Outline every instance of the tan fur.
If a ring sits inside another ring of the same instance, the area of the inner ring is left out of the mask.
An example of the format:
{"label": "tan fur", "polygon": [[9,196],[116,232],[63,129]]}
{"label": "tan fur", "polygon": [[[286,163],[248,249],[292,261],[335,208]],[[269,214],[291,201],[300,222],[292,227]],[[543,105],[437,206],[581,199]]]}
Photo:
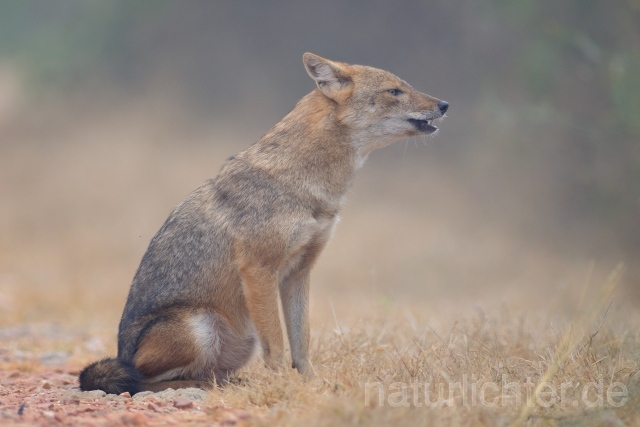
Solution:
{"label": "tan fur", "polygon": [[199,349],[196,345],[192,335],[184,332],[188,330],[188,325],[184,318],[176,321],[170,321],[159,323],[152,327],[142,339],[133,360],[134,365],[139,372],[146,378],[152,378],[178,366],[190,366],[197,358]]}
{"label": "tan fur", "polygon": [[[293,366],[308,377],[314,374],[308,355],[309,339],[308,301],[310,271],[333,232],[346,193],[356,173],[371,151],[407,137],[434,133],[433,120],[441,118],[448,107],[447,103],[414,90],[410,85],[389,72],[370,67],[333,62],[307,52],[303,57],[305,68],[318,87],[299,101],[295,108],[257,142],[225,163],[218,176],[194,191],[174,212],[152,240],[135,276],[120,324],[117,360],[108,359],[87,367],[81,375],[81,387],[103,387],[117,391],[129,387],[136,391],[179,384],[205,384],[214,380],[223,381],[251,358],[255,343],[259,342],[267,365],[276,369],[284,364],[285,348],[278,310],[278,296],[281,300]],[[103,378],[111,369],[118,372],[119,383],[111,384]],[[137,375],[136,369],[143,379],[132,379],[133,387],[125,380]]]}

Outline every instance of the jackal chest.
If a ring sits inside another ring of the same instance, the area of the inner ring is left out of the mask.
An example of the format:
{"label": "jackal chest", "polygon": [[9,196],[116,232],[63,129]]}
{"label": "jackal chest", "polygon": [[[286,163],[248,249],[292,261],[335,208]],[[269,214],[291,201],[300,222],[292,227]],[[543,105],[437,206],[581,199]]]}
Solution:
{"label": "jackal chest", "polygon": [[280,274],[281,277],[285,277],[293,271],[299,270],[311,266],[326,244],[333,234],[336,225],[339,221],[338,215],[334,215],[330,217],[323,217],[303,222],[298,228],[290,244],[286,259]]}

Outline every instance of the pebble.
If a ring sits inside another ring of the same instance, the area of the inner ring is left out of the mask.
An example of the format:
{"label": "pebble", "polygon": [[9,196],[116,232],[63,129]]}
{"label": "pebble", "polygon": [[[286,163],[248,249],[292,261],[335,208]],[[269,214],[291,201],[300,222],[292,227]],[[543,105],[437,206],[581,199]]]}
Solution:
{"label": "pebble", "polygon": [[137,393],[133,396],[133,400],[134,400],[138,401],[143,400],[149,396],[153,395],[154,393],[150,391],[144,391],[146,392],[141,392]]}
{"label": "pebble", "polygon": [[55,413],[52,411],[43,411],[42,414],[43,417],[47,419],[52,420],[55,418]]}
{"label": "pebble", "polygon": [[193,402],[187,398],[183,397],[179,397],[173,400],[173,406],[180,409],[188,409],[193,407]]}

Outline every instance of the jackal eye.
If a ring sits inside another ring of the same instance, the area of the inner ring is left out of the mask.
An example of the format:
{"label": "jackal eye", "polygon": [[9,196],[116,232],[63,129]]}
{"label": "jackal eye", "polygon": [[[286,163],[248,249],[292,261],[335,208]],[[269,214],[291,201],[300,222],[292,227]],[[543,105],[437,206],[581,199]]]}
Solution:
{"label": "jackal eye", "polygon": [[400,89],[393,88],[395,89],[391,89],[387,90],[387,92],[395,96],[398,96],[403,93]]}

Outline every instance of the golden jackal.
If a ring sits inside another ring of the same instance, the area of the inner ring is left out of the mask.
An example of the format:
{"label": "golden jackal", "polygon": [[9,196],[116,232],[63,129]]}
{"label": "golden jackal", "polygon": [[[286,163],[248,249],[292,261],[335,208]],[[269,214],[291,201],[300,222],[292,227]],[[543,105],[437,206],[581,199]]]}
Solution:
{"label": "golden jackal", "polygon": [[318,87],[300,100],[293,110],[256,143],[226,162],[218,175],[194,191],[173,212],[152,240],[135,275],[119,326],[117,358],[107,358],[87,366],[79,376],[81,390],[99,389],[112,393],[207,385],[226,381],[229,375],[249,361],[259,341],[266,365],[275,368],[284,363],[284,344],[278,309],[278,292],[281,299],[294,368],[306,376],[314,375],[308,356],[309,336],[308,303],[310,270],[331,235],[347,189],[370,152],[406,137],[431,134],[438,130],[432,123],[447,111],[448,103],[416,91],[407,83],[389,72],[374,68],[331,61],[306,52],[302,63]]}

